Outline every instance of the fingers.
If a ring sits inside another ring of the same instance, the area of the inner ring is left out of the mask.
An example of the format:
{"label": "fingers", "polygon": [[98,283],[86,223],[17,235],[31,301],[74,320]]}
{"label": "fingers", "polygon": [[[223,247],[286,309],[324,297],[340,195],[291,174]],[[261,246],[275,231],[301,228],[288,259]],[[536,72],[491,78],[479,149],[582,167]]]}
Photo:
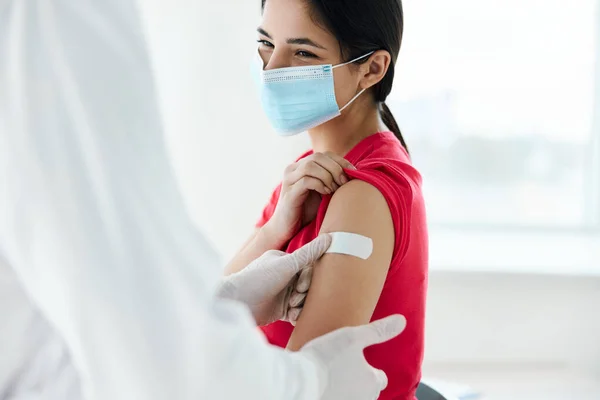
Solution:
{"label": "fingers", "polygon": [[393,315],[365,325],[351,328],[351,334],[350,332],[352,343],[364,348],[377,344],[387,342],[400,334],[406,328],[406,320],[404,316],[400,315]]}
{"label": "fingers", "polygon": [[339,187],[348,182],[348,178],[344,172],[344,168],[353,170],[357,169],[349,162],[343,158],[333,153],[328,152],[326,153],[316,153],[291,165],[286,168],[284,176],[284,186],[291,186],[295,184],[304,177],[311,177],[320,180],[333,194]]}
{"label": "fingers", "polygon": [[312,267],[308,267],[303,270],[302,271],[300,275],[295,288],[296,292],[301,293],[306,293],[308,290],[312,281],[313,269]]}
{"label": "fingers", "polygon": [[[284,252],[279,250],[269,250],[264,253],[263,254],[260,258],[266,262],[276,260],[281,258],[281,257],[286,255],[287,253]],[[249,265],[258,265],[252,263]]]}
{"label": "fingers", "polygon": [[287,317],[287,319],[294,327],[298,319],[303,308],[304,302],[306,298],[309,287],[312,280],[313,268],[309,267],[302,270],[294,286],[294,290],[289,299]]}
{"label": "fingers", "polygon": [[310,190],[316,191],[322,195],[329,195],[333,193],[332,189],[323,183],[320,179],[309,176],[304,176],[292,185],[290,189],[290,194],[295,198]]}
{"label": "fingers", "polygon": [[343,169],[344,167],[337,161],[333,157],[335,156],[338,160],[340,159],[344,161],[344,165],[349,164],[346,160],[342,158],[331,153],[326,154],[316,153],[311,156],[311,160],[313,164],[318,165],[322,169],[328,172],[331,177],[333,183],[339,187],[348,182],[348,179],[345,174]]}
{"label": "fingers", "polygon": [[311,156],[314,161],[329,172],[332,176],[335,182],[340,186],[348,182],[348,178],[345,173],[343,169],[353,170],[357,169],[346,159],[331,152],[326,152],[324,153],[316,153]]}
{"label": "fingers", "polygon": [[[330,234],[321,234],[316,239],[290,254],[286,254],[277,258],[270,259],[269,267],[277,271],[277,275],[279,280],[287,285],[292,284],[292,289],[296,287],[296,282],[291,282],[299,272],[309,267],[327,251],[331,244],[332,239]],[[303,279],[307,280],[306,274]],[[306,286],[305,282],[302,286]],[[287,300],[285,305],[288,305]]]}
{"label": "fingers", "polygon": [[343,169],[356,170],[356,167],[347,160],[346,159],[331,152],[322,153],[327,157],[331,159],[341,166]]}
{"label": "fingers", "polygon": [[313,271],[313,267],[308,267],[302,270],[295,284],[293,293],[290,297],[289,302],[289,308],[298,308],[302,306],[307,295],[307,293],[311,283]]}
{"label": "fingers", "polygon": [[299,293],[295,291],[291,294],[289,301],[289,305],[291,309],[300,307],[303,303],[305,299],[307,294],[305,293]]}
{"label": "fingers", "polygon": [[294,270],[293,272],[297,273],[307,268],[312,266],[313,263],[323,256],[330,246],[332,241],[332,238],[330,234],[321,234],[316,239],[290,254],[284,257],[290,260]]}
{"label": "fingers", "polygon": [[384,371],[380,370],[381,369],[372,368],[373,372],[375,376],[375,380],[379,386],[380,393],[383,389],[384,391],[388,384],[388,380],[387,376]]}
{"label": "fingers", "polygon": [[301,350],[307,349],[309,352],[312,347],[319,348],[320,353],[326,360],[334,357],[340,352],[345,351],[350,347],[363,349],[372,345],[385,342],[395,337],[403,331],[406,325],[406,319],[401,315],[393,315],[369,324],[356,327],[345,327],[326,334],[307,343]]}
{"label": "fingers", "polygon": [[[334,176],[331,171],[330,171],[322,165],[317,162],[313,159],[309,159],[305,161],[302,161],[296,170],[289,174],[287,178],[292,185],[304,177],[312,177],[321,181],[324,185],[330,189],[332,193],[340,186],[335,184]],[[335,162],[331,161],[332,164],[337,165]]]}
{"label": "fingers", "polygon": [[297,308],[292,308],[288,310],[287,319],[293,326],[296,326],[296,324],[299,318],[300,314],[302,310],[302,306]]}

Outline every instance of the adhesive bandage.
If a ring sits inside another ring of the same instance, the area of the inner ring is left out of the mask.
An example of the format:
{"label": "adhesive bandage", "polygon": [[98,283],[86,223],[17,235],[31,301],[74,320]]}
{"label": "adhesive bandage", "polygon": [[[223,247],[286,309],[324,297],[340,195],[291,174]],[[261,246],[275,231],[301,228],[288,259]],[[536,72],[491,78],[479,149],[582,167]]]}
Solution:
{"label": "adhesive bandage", "polygon": [[354,256],[366,260],[371,256],[373,249],[373,243],[372,239],[362,235],[345,232],[334,232],[329,234],[332,236],[332,243],[326,253],[333,253]]}

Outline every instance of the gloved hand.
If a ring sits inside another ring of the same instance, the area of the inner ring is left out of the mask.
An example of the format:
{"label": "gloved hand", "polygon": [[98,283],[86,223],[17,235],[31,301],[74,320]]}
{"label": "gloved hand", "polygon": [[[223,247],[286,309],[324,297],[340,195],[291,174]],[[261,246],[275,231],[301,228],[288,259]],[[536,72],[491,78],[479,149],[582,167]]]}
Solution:
{"label": "gloved hand", "polygon": [[374,368],[367,363],[363,353],[364,348],[376,344],[385,342],[395,337],[403,331],[406,325],[406,319],[400,315],[394,315],[363,326],[342,328],[313,340],[305,345],[297,354],[311,359],[318,364],[321,377],[319,381],[323,382],[320,400],[376,400],[387,385],[387,377],[383,371]]}
{"label": "gloved hand", "polygon": [[312,280],[313,270],[313,266],[309,266],[302,270],[293,286],[292,294],[290,295],[287,314],[285,319],[295,326],[298,319],[303,308],[305,299],[308,293]]}
{"label": "gloved hand", "polygon": [[330,247],[332,238],[330,234],[322,234],[315,240],[290,254],[279,251],[269,251],[254,261],[241,271],[226,277],[217,291],[217,296],[245,303],[250,309],[258,325],[264,325],[287,317],[289,306],[290,297],[298,280],[297,276],[299,272],[312,266]]}

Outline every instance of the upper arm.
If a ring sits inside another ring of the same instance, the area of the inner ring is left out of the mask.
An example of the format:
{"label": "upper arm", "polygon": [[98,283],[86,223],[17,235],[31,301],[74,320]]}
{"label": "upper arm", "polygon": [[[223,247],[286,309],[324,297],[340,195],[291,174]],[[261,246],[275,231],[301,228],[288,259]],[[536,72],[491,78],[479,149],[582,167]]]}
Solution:
{"label": "upper arm", "polygon": [[334,195],[328,209],[320,232],[335,232],[340,231],[360,234],[373,239],[373,253],[366,261],[352,256],[337,254],[327,254],[315,265],[310,289],[302,312],[288,344],[289,349],[298,350],[308,341],[334,330],[346,326],[361,325],[369,322],[383,288],[392,257],[394,246],[394,228],[390,211],[385,198],[374,186],[362,181],[354,180],[340,188]]}

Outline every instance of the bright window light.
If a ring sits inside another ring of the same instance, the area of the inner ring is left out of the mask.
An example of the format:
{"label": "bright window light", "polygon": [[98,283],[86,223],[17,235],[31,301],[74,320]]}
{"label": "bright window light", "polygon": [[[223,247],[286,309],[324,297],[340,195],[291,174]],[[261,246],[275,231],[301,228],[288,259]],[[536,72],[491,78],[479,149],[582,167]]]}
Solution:
{"label": "bright window light", "polygon": [[552,0],[454,0],[405,0],[405,31],[394,90],[388,102],[406,136],[415,163],[424,175],[429,220],[434,225],[467,226],[560,227],[579,228],[592,226],[592,217],[600,206],[591,201],[590,185],[600,185],[599,174],[589,174],[594,136],[600,134],[592,130],[595,96],[596,34],[596,0],[580,0],[568,3]]}

